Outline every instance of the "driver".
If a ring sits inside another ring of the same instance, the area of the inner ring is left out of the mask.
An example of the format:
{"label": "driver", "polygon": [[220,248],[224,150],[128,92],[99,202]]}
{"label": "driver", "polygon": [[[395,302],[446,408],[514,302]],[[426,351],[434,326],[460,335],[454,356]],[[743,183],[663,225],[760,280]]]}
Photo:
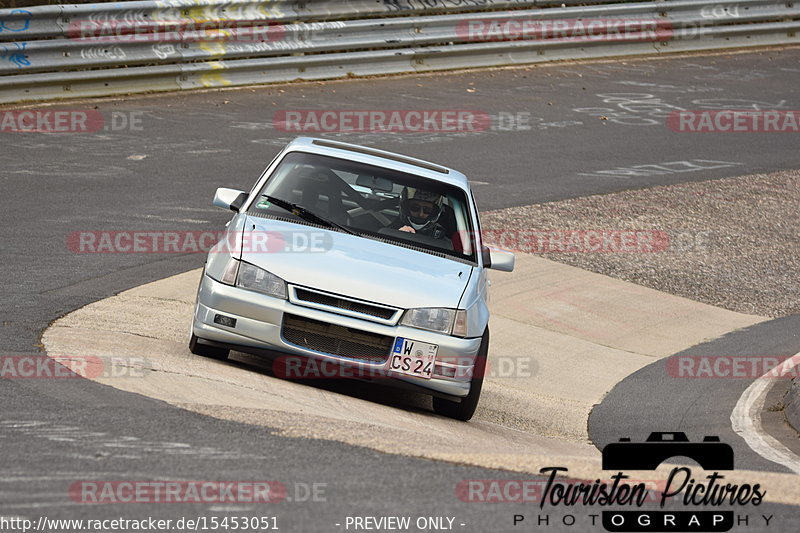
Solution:
{"label": "driver", "polygon": [[399,209],[400,213],[399,219],[391,226],[402,231],[426,235],[436,238],[447,238],[445,227],[438,223],[442,212],[443,198],[440,194],[409,187],[404,187],[401,195]]}

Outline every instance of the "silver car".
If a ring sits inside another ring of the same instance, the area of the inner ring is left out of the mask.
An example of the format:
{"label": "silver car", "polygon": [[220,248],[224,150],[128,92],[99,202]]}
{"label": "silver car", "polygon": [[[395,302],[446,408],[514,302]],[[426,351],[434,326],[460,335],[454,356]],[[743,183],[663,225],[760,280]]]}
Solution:
{"label": "silver car", "polygon": [[371,148],[319,139],[298,138],[285,147],[266,169],[250,192],[218,188],[213,204],[235,212],[222,239],[208,255],[197,296],[189,344],[193,354],[224,359],[231,349],[272,356],[276,374],[291,378],[352,377],[408,387],[432,396],[435,413],[462,420],[470,420],[479,401],[489,345],[486,268],[513,271],[514,254],[482,246],[478,213],[467,178],[457,171],[421,160]]}

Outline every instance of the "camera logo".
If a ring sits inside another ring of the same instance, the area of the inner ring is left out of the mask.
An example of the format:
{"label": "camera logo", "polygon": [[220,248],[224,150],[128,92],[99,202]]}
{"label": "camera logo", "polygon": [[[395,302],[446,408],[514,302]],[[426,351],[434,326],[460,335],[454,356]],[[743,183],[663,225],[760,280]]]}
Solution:
{"label": "camera logo", "polygon": [[[630,438],[622,438],[605,446],[602,451],[602,466],[604,470],[618,470],[621,476],[623,470],[656,470],[663,462],[673,458],[686,458],[695,462],[706,472],[696,476],[688,466],[675,466],[669,474],[660,495],[659,509],[611,510],[602,512],[602,525],[605,530],[611,532],[689,532],[693,531],[724,532],[731,530],[735,523],[749,525],[750,517],[746,514],[737,514],[731,506],[757,506],[762,502],[766,492],[759,483],[730,484],[720,472],[734,470],[734,452],[732,446],[722,442],[718,436],[706,436],[700,441],[691,441],[684,432],[651,432],[644,442],[632,442]],[[762,516],[768,526],[772,517]]]}
{"label": "camera logo", "polygon": [[654,470],[664,461],[671,458],[681,456],[689,458],[695,461],[705,470],[734,470],[733,448],[728,444],[722,443],[718,436],[705,436],[702,442],[690,442],[685,433],[681,432],[652,432],[644,442],[631,442],[630,438],[621,438],[619,442],[611,443],[605,446],[602,452],[603,470]]}

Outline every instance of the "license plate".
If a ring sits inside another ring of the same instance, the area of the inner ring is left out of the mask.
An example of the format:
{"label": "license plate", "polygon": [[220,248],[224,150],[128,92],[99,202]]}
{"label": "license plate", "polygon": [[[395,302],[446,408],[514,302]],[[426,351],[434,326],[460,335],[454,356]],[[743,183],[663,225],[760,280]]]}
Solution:
{"label": "license plate", "polygon": [[399,374],[409,375],[426,379],[431,379],[438,349],[438,345],[430,344],[415,340],[398,337],[395,342],[393,351],[391,355],[389,368],[391,372]]}

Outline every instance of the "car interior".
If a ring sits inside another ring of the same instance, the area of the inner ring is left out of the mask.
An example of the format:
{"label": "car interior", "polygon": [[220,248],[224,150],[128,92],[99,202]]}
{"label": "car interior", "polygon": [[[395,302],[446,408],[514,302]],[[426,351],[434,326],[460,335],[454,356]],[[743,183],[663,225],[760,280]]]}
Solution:
{"label": "car interior", "polygon": [[[419,187],[418,183],[408,183],[400,180],[364,172],[366,165],[357,165],[341,160],[326,158],[325,164],[331,159],[342,162],[342,168],[304,162],[290,163],[286,161],[273,173],[261,193],[285,200],[352,230],[387,237],[393,241],[401,240],[409,244],[466,254],[458,234],[459,225],[453,205],[458,202],[454,195],[439,185],[437,192],[442,194],[443,202],[441,214],[437,222],[443,228],[446,238],[436,238],[419,233],[406,232],[398,230],[399,206],[402,190],[406,185]],[[255,202],[253,209],[259,211],[270,210],[268,202]],[[292,217],[289,213],[273,207],[270,213],[283,217]],[[470,227],[462,213],[462,228]],[[426,180],[436,187],[435,181]]]}

